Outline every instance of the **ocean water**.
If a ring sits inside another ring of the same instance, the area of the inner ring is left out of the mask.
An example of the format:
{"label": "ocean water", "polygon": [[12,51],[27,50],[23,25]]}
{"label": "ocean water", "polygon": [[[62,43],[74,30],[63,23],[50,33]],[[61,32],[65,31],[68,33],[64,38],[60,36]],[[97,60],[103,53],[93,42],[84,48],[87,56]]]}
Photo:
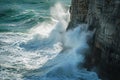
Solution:
{"label": "ocean water", "polygon": [[70,4],[70,0],[34,0],[36,1],[30,0],[0,0],[0,8],[1,6],[0,13],[0,80],[100,80],[95,72],[91,71],[91,72],[82,67],[82,63],[84,62],[84,57],[89,49],[87,42],[88,39],[91,38],[94,33],[95,32],[88,31],[88,25],[86,24],[80,24],[73,30],[66,31],[66,29],[70,19],[69,8]]}

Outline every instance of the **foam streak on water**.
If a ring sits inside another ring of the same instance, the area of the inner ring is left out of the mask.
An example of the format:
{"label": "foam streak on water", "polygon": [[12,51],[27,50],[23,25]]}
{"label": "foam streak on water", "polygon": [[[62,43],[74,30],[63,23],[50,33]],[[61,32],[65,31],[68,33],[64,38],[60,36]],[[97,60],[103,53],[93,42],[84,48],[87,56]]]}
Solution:
{"label": "foam streak on water", "polygon": [[87,43],[87,40],[92,36],[93,32],[88,31],[87,28],[88,28],[87,24],[82,24],[78,25],[78,27],[73,30],[68,30],[70,31],[66,32],[66,28],[68,24],[69,18],[69,14],[67,10],[59,3],[56,3],[51,9],[51,21],[49,22],[44,22],[38,25],[33,28],[27,33],[1,33],[0,36],[0,80],[99,80],[96,73],[87,71],[81,67],[80,66],[78,70],[78,64],[82,64],[84,61],[84,56],[89,49],[89,47]]}

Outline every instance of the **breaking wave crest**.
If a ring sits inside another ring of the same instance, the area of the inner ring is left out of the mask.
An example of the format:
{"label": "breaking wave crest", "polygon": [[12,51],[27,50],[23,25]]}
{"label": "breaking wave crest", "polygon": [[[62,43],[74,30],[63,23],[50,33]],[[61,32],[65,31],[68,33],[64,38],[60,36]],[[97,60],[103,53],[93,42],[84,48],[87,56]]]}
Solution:
{"label": "breaking wave crest", "polygon": [[[85,69],[81,66],[84,61],[84,57],[87,53],[88,50],[89,52],[89,47],[87,43],[87,40],[92,37],[93,33],[94,32],[88,31],[88,25],[86,24],[81,24],[73,30],[70,30],[66,32],[66,28],[68,24],[69,20],[69,12],[60,3],[56,3],[51,9],[51,21],[47,22],[44,22],[38,25],[33,28],[27,33],[12,33],[0,34],[0,40],[1,44],[0,45],[2,46],[0,50],[1,55],[0,56],[0,64],[1,70],[0,79],[3,80],[9,79],[12,80],[99,80],[96,73],[94,72],[90,72]],[[7,62],[5,63],[2,62]]]}

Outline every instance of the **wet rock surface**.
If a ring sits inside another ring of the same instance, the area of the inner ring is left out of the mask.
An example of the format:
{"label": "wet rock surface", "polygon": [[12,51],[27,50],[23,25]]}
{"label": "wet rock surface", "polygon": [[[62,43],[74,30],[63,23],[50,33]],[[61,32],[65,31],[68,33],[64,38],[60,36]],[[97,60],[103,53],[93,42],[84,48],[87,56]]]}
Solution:
{"label": "wet rock surface", "polygon": [[92,49],[91,54],[86,56],[86,60],[85,67],[90,68],[91,68],[94,66],[96,66],[98,68],[98,72],[101,78],[103,78],[103,80],[120,80],[120,39],[119,41],[120,37],[120,0],[72,0],[72,3],[70,9],[71,16],[71,20],[68,26],[67,30],[75,28],[76,25],[81,24],[87,23],[89,26],[89,30],[93,30],[96,29],[94,36],[92,40],[89,44],[90,44],[91,48]]}

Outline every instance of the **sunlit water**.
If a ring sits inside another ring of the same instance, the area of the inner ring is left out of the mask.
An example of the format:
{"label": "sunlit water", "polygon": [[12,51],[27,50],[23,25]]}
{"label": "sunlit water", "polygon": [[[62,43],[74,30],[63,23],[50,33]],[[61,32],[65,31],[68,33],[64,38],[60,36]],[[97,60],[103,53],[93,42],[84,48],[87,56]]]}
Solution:
{"label": "sunlit water", "polygon": [[29,29],[26,33],[18,32],[7,32],[9,33],[4,32],[0,33],[0,80],[99,80],[99,79],[96,73],[87,71],[86,69],[82,67],[82,63],[84,62],[84,56],[89,49],[89,47],[87,43],[87,40],[92,37],[93,33],[93,32],[87,30],[87,24],[82,24],[78,25],[78,27],[73,30],[66,31],[67,26],[69,21],[69,11],[64,8],[60,3],[56,3],[51,7],[50,8],[50,21],[46,20],[40,23]]}

